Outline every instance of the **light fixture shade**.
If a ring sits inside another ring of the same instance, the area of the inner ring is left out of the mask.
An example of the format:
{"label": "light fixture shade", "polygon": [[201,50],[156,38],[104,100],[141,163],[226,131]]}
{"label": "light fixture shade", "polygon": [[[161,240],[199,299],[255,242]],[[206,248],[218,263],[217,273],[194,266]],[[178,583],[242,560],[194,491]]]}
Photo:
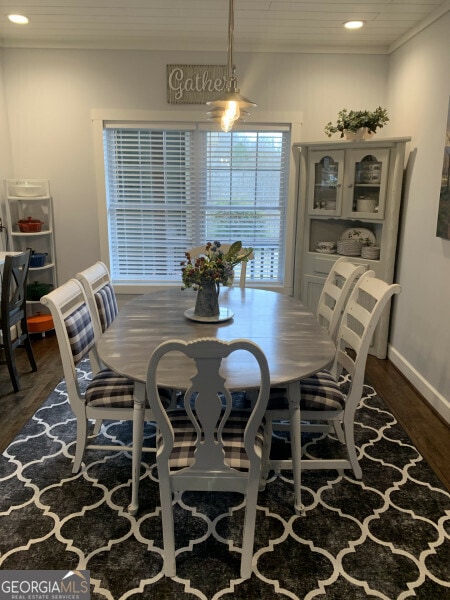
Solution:
{"label": "light fixture shade", "polygon": [[223,93],[220,97],[215,100],[207,102],[207,105],[217,107],[226,107],[229,102],[237,102],[241,108],[255,107],[258,105],[237,92],[229,91]]}

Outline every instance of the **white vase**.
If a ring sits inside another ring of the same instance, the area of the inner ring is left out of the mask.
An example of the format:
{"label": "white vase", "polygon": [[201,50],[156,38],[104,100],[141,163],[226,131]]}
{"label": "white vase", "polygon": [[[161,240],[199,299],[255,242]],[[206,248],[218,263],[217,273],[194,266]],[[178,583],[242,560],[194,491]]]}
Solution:
{"label": "white vase", "polygon": [[363,127],[358,129],[357,132],[347,131],[349,130],[344,130],[344,138],[348,141],[358,141],[369,140],[374,136],[374,132],[368,132],[368,129]]}
{"label": "white vase", "polygon": [[353,141],[355,138],[355,133],[348,130],[344,130],[343,132],[344,136],[344,139],[348,141]]}

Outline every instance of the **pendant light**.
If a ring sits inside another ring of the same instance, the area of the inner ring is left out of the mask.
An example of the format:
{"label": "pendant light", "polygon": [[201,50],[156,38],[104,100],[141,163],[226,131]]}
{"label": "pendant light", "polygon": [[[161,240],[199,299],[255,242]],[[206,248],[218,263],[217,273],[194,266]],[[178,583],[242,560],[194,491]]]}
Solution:
{"label": "pendant light", "polygon": [[229,0],[228,44],[227,76],[225,92],[216,100],[207,102],[207,105],[213,107],[208,113],[209,120],[216,121],[220,121],[222,131],[230,132],[235,122],[250,114],[243,109],[257,106],[255,103],[241,95],[240,91],[237,87],[236,68],[233,62],[234,11],[234,0]]}

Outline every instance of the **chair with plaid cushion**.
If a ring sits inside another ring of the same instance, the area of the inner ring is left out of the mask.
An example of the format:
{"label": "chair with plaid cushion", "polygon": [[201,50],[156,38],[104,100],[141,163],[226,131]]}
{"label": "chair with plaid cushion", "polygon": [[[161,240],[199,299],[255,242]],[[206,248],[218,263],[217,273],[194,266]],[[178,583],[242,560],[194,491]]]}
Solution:
{"label": "chair with plaid cushion", "polygon": [[[88,302],[91,313],[97,320],[102,334],[112,324],[118,313],[118,304],[108,268],[103,262],[99,261],[85,270],[76,274],[76,278],[82,283]],[[94,374],[104,368],[96,352],[90,352],[89,357]],[[176,403],[177,393],[175,390],[167,390],[167,394],[171,393],[172,397],[171,403]],[[98,420],[95,430],[96,434],[100,430],[101,422]]]}
{"label": "chair with plaid cushion", "polygon": [[[173,513],[173,496],[186,491],[225,492],[237,492],[245,495],[246,503],[241,556],[241,578],[251,577],[257,499],[261,473],[261,465],[268,459],[264,454],[264,415],[270,390],[270,376],[267,361],[261,349],[251,341],[240,339],[229,342],[206,338],[189,342],[170,340],[162,343],[153,353],[149,363],[147,379],[147,392],[152,410],[158,424],[157,447],[157,461],[163,529],[164,555],[164,575],[172,577],[176,575],[176,566]],[[232,410],[232,398],[226,382],[219,371],[223,360],[235,351],[251,353],[259,364],[260,384],[258,397],[252,410]],[[193,374],[190,386],[185,394],[183,407],[174,411],[167,410],[157,388],[156,377],[157,368],[162,357],[166,361],[181,351],[193,362]],[[137,510],[137,505],[129,507],[133,515]],[[133,451],[140,453],[140,443]],[[137,489],[132,497],[137,499]]]}
{"label": "chair with plaid cushion", "polygon": [[[375,277],[374,271],[368,271],[360,277],[354,288],[346,305],[337,336],[337,348],[334,362],[330,371],[324,370],[300,381],[300,405],[302,424],[302,431],[307,430],[307,422],[321,422],[339,421],[342,425],[343,440],[348,458],[318,458],[301,460],[301,469],[352,469],[356,479],[362,479],[362,472],[358,459],[354,436],[354,415],[362,395],[367,357],[374,330],[383,312],[394,294],[400,293],[401,287],[397,284],[390,285]],[[289,399],[286,390],[274,388],[271,392],[266,414],[267,426],[267,436],[266,444],[270,444],[272,430],[283,430],[283,424],[278,422],[289,418]],[[264,467],[264,478],[271,467],[276,471],[284,469],[292,470],[292,460],[269,461]],[[339,382],[340,376],[345,373],[349,375],[349,387],[345,393]],[[291,439],[301,433],[291,430]]]}
{"label": "chair with plaid cushion", "polygon": [[[41,298],[41,303],[49,308],[52,315],[59,346],[70,405],[77,421],[77,436],[73,472],[79,472],[85,449],[118,450],[132,450],[121,445],[111,446],[88,444],[88,419],[100,420],[106,419],[115,420],[132,420],[134,403],[134,382],[106,368],[101,369],[92,379],[83,394],[78,378],[76,366],[86,355],[96,355],[96,342],[100,334],[97,320],[93,318],[81,283],[77,279],[72,279]],[[147,420],[154,420],[151,412],[148,408],[146,415]],[[168,405],[171,398],[164,396]]]}
{"label": "chair with plaid cushion", "polygon": [[[327,332],[335,342],[342,314],[352,289],[356,281],[365,272],[365,266],[351,263],[348,257],[343,256],[334,261],[324,285],[317,305],[316,316],[317,321]],[[334,430],[341,442],[345,441],[339,418],[328,422],[323,421],[303,423],[302,431],[327,432]],[[280,405],[279,421],[289,418],[286,414],[285,400],[287,389],[272,390],[270,403],[272,407]],[[289,425],[287,421],[282,425],[278,425],[278,429],[289,430]],[[326,386],[326,374],[322,383],[323,390]],[[276,413],[272,412],[272,418],[276,420]]]}

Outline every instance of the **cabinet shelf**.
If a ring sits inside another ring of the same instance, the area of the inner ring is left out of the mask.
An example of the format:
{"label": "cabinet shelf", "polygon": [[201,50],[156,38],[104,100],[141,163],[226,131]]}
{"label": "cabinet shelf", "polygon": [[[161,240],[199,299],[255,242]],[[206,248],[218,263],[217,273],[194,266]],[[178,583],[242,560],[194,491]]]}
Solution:
{"label": "cabinet shelf", "polygon": [[29,267],[29,273],[41,271],[55,268],[55,264],[52,262],[48,263],[45,264],[45,265],[38,267]]}
{"label": "cabinet shelf", "polygon": [[40,232],[29,232],[11,231],[11,236],[24,237],[30,237],[45,236],[52,235],[54,230],[48,229],[45,230],[41,230]]}
{"label": "cabinet shelf", "polygon": [[[380,262],[380,259],[370,259],[359,257],[349,257],[353,263],[354,262],[360,264],[368,265],[368,268],[373,268],[369,266],[373,263],[377,266]],[[329,257],[335,260],[339,259],[342,255],[336,252],[334,253],[319,252],[314,250],[310,250],[307,254],[314,256]]]}
{"label": "cabinet shelf", "polygon": [[359,183],[355,185],[355,187],[360,188],[371,188],[380,189],[380,185],[379,184],[371,183]]}

